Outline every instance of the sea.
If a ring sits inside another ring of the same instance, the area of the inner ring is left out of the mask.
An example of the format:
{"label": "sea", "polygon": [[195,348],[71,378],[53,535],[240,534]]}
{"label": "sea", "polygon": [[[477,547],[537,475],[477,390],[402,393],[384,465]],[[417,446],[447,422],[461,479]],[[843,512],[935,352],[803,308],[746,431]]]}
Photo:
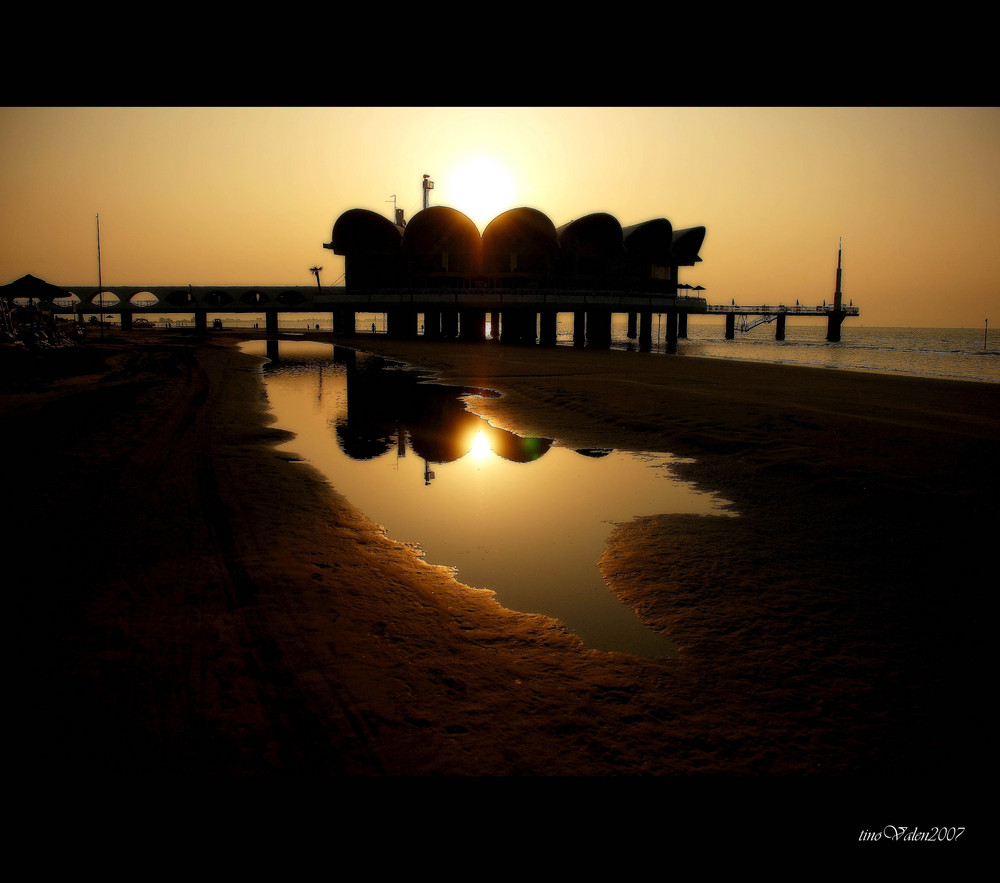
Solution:
{"label": "sea", "polygon": [[[1000,383],[1000,332],[984,328],[867,327],[847,322],[841,328],[841,342],[827,342],[825,322],[797,325],[787,324],[784,342],[775,340],[773,326],[763,325],[744,333],[737,331],[734,340],[726,340],[719,324],[689,324],[687,339],[678,341],[677,354],[683,356],[756,361],[839,370]],[[636,343],[620,335],[612,345],[628,348]]]}
{"label": "sea", "polygon": [[[700,321],[691,317],[686,338],[679,339],[675,355],[682,357],[701,357],[755,361],[833,369],[1000,383],[1000,329],[986,327],[934,328],[896,326],[871,328],[848,318],[842,326],[840,342],[827,342],[825,321],[788,320],[784,342],[775,340],[775,325],[765,323],[726,341],[722,316]],[[333,331],[329,314],[284,314],[278,327],[285,332]],[[357,313],[358,346],[363,346],[364,334],[384,334],[385,314]],[[627,337],[627,315],[614,314],[612,326],[612,348],[624,350],[638,350],[638,342]],[[225,329],[263,327],[263,314],[222,314]],[[559,314],[557,345],[573,346],[572,314]],[[652,352],[665,352],[665,324],[659,324],[653,316]],[[175,319],[174,325],[186,324]]]}

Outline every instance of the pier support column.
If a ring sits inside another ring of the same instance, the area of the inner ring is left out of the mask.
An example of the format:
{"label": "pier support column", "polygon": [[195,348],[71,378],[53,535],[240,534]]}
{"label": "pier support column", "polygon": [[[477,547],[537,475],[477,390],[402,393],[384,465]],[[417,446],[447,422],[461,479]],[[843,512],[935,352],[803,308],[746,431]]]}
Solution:
{"label": "pier support column", "polygon": [[651,351],[652,332],[651,327],[652,314],[651,310],[644,310],[639,313],[639,347],[640,351],[645,352]]}
{"label": "pier support column", "polygon": [[333,311],[332,316],[334,333],[349,336],[353,336],[355,332],[355,312],[351,310],[341,308]]}
{"label": "pier support column", "polygon": [[542,346],[555,346],[557,341],[557,310],[548,308],[541,311],[540,318],[540,330],[539,341]]}
{"label": "pier support column", "polygon": [[634,311],[630,311],[627,315],[627,338],[634,340],[637,336],[637,313]]}
{"label": "pier support column", "polygon": [[688,335],[688,315],[685,311],[678,314],[678,338],[683,339],[687,339]]}
{"label": "pier support column", "polygon": [[596,309],[587,311],[586,326],[586,345],[590,348],[609,349],[611,344],[612,312],[608,309]]}
{"label": "pier support column", "polygon": [[122,331],[129,331],[132,327],[132,313],[124,311],[120,314],[121,326]]}
{"label": "pier support column", "polygon": [[474,341],[476,342],[485,341],[486,337],[485,327],[486,319],[486,312],[482,310],[469,309],[471,310],[462,310],[461,317],[460,339],[463,341]]}
{"label": "pier support column", "polygon": [[666,313],[666,352],[671,353],[675,353],[677,348],[678,330],[678,310],[668,310]]}
{"label": "pier support column", "polygon": [[441,310],[426,310],[424,313],[424,337],[429,340],[440,340],[442,335],[441,326]]}
{"label": "pier support column", "polygon": [[500,339],[500,335],[501,321],[500,312],[496,311],[492,311],[490,315],[490,335],[491,339],[496,341]]}
{"label": "pier support column", "polygon": [[266,333],[270,336],[276,335],[278,332],[278,313],[273,310],[265,311],[265,327]]}
{"label": "pier support column", "polygon": [[785,341],[786,314],[782,313],[778,313],[776,320],[776,327],[775,340],[780,341]]}
{"label": "pier support column", "polygon": [[539,319],[539,313],[533,308],[526,311],[524,315],[523,338],[523,343],[530,345],[534,345],[538,342]]}
{"label": "pier support column", "polygon": [[458,338],[459,332],[459,315],[456,309],[450,308],[442,311],[441,324],[441,330],[442,338],[454,340]]}
{"label": "pier support column", "polygon": [[502,343],[535,345],[537,335],[537,313],[532,309],[503,311],[503,331],[501,337]]}
{"label": "pier support column", "polygon": [[582,311],[574,311],[574,325],[573,340],[574,346],[581,347],[585,345],[586,337],[586,314]]}
{"label": "pier support column", "polygon": [[504,309],[502,313],[502,324],[501,329],[500,342],[504,344],[513,344],[518,342],[518,316],[515,310]]}
{"label": "pier support column", "polygon": [[725,339],[730,340],[734,339],[735,335],[735,313],[727,313],[725,321]]}
{"label": "pier support column", "polygon": [[388,311],[386,323],[388,337],[396,339],[412,339],[417,337],[417,311],[411,308],[405,308]]}
{"label": "pier support column", "polygon": [[845,313],[835,310],[828,314],[828,328],[826,340],[830,342],[839,342],[841,339],[841,325],[845,317]]}

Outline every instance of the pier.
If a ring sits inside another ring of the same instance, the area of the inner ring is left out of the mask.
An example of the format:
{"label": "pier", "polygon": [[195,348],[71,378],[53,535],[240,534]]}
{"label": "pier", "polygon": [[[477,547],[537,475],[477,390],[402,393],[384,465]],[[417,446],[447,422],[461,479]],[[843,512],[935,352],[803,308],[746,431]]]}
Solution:
{"label": "pier", "polygon": [[706,310],[707,315],[725,315],[725,338],[729,340],[734,339],[736,331],[746,332],[763,324],[775,323],[775,341],[785,341],[786,329],[786,320],[788,316],[824,319],[827,323],[827,341],[838,342],[841,338],[841,325],[847,316],[860,316],[860,309],[851,305],[845,307],[834,304],[817,306],[801,306],[767,305],[743,306],[734,304],[728,305],[709,305]]}
{"label": "pier", "polygon": [[660,331],[665,331],[666,352],[675,352],[678,339],[687,337],[688,315],[724,315],[726,339],[764,323],[776,322],[776,340],[785,340],[787,316],[826,319],[828,341],[839,341],[844,318],[861,314],[853,304],[843,307],[841,257],[839,250],[835,294],[829,306],[713,305],[702,296],[679,293],[706,289],[678,281],[680,268],[698,264],[705,227],[676,230],[663,218],[623,228],[610,214],[591,214],[557,229],[544,214],[529,208],[514,209],[493,220],[482,236],[468,218],[451,208],[426,208],[408,225],[400,215],[396,224],[373,212],[355,208],[337,220],[331,241],[324,246],[345,257],[345,286],[321,286],[319,266],[311,268],[317,286],[104,286],[59,289],[28,276],[18,282],[20,289],[38,293],[35,301],[53,313],[84,315],[119,315],[124,329],[142,314],[193,314],[196,331],[207,332],[209,314],[263,314],[267,335],[277,335],[280,313],[330,314],[334,334],[354,336],[358,313],[385,314],[385,334],[398,339],[485,341],[488,336],[503,343],[556,346],[559,313],[573,315],[573,345],[607,349],[612,345],[612,315],[627,314],[629,339],[637,339],[641,351],[652,350],[654,314]]}
{"label": "pier", "polygon": [[659,332],[665,333],[666,351],[675,353],[678,339],[687,337],[688,315],[724,314],[726,339],[765,322],[776,322],[776,339],[785,339],[787,315],[826,319],[829,341],[839,341],[843,319],[860,314],[856,307],[842,307],[840,251],[838,257],[835,295],[831,306],[712,306],[699,294],[704,286],[679,282],[681,268],[697,266],[706,231],[703,226],[675,230],[666,218],[656,218],[626,227],[606,212],[586,215],[557,228],[545,214],[528,206],[510,210],[491,221],[482,234],[467,216],[447,206],[427,206],[428,175],[424,175],[424,208],[408,224],[400,210],[392,221],[369,209],[349,209],[336,220],[327,248],[344,258],[344,286],[321,286],[319,265],[309,269],[316,277],[316,286],[104,286],[60,290],[42,285],[41,306],[56,313],[119,315],[124,329],[142,314],[193,314],[196,331],[207,332],[209,315],[240,313],[263,314],[266,334],[276,336],[281,313],[330,314],[334,335],[354,336],[358,313],[385,314],[385,334],[398,339],[484,341],[488,338],[511,344],[556,346],[559,313],[573,315],[573,345],[607,349],[612,345],[612,315],[627,314],[629,339],[637,339],[640,351],[652,350],[654,314]]}
{"label": "pier", "polygon": [[142,314],[193,314],[196,331],[207,332],[209,315],[240,313],[263,315],[266,334],[276,336],[281,313],[328,314],[335,335],[354,336],[358,313],[385,314],[385,334],[398,339],[485,341],[488,336],[503,343],[556,346],[559,313],[573,315],[573,345],[610,349],[614,313],[628,315],[628,339],[638,339],[640,351],[652,350],[654,313],[659,333],[665,331],[666,351],[675,353],[678,339],[687,337],[688,315],[724,315],[726,339],[764,323],[776,322],[776,340],[785,340],[787,316],[826,319],[828,341],[839,341],[844,318],[859,315],[858,307],[842,305],[840,249],[833,304],[813,307],[710,305],[703,296],[683,293],[706,290],[679,280],[681,268],[698,266],[706,231],[703,225],[676,230],[666,218],[656,218],[626,227],[604,211],[586,215],[557,228],[543,212],[529,207],[514,208],[492,219],[483,233],[461,212],[445,206],[428,206],[429,175],[423,175],[424,207],[409,223],[397,209],[393,222],[370,209],[350,209],[339,216],[325,247],[344,258],[344,286],[321,286],[320,266],[311,267],[317,286],[105,286],[98,272],[98,286],[60,289],[29,276],[5,288],[29,292],[44,310],[77,316],[118,315],[125,330]]}
{"label": "pier", "polygon": [[[839,341],[843,319],[860,315],[859,307],[830,304],[811,306],[708,304],[704,298],[621,291],[534,291],[466,289],[435,289],[351,292],[347,288],[307,286],[149,286],[67,287],[65,298],[35,300],[44,311],[80,317],[118,315],[123,328],[130,329],[135,318],[148,314],[193,317],[196,331],[207,332],[210,318],[220,314],[263,314],[265,333],[277,335],[279,314],[331,314],[334,333],[353,336],[356,313],[378,313],[386,315],[386,334],[401,339],[423,337],[429,340],[498,340],[503,343],[555,345],[557,313],[573,313],[575,345],[606,349],[611,343],[611,316],[616,313],[628,314],[628,338],[638,340],[640,350],[650,350],[655,320],[665,334],[667,351],[675,350],[677,341],[687,337],[688,315],[723,315],[726,340],[764,323],[776,323],[775,340],[785,340],[787,316],[826,320],[829,341]],[[114,302],[101,302],[101,294],[114,297]]]}
{"label": "pier", "polygon": [[[705,298],[622,291],[548,291],[434,288],[378,291],[352,291],[346,288],[233,286],[229,287],[143,286],[67,287],[66,294],[76,296],[40,302],[44,310],[80,316],[119,315],[124,328],[131,327],[133,319],[144,314],[193,315],[196,330],[207,331],[209,316],[224,313],[264,314],[267,334],[278,334],[278,315],[285,313],[331,314],[334,334],[354,335],[356,313],[385,313],[387,335],[401,339],[418,338],[470,341],[487,340],[487,317],[493,338],[505,343],[555,345],[558,313],[574,314],[574,343],[603,349],[611,345],[611,322],[613,313],[628,313],[642,346],[651,345],[654,314],[665,318],[668,346],[684,334],[687,314],[708,312]],[[101,294],[114,296],[114,303],[101,303]]]}

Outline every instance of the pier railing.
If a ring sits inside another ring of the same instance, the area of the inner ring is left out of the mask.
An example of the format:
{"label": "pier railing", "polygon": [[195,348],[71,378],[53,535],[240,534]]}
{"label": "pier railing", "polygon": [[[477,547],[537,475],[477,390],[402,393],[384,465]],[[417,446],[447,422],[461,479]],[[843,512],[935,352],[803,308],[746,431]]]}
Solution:
{"label": "pier railing", "polygon": [[[59,313],[189,313],[196,310],[215,312],[311,312],[327,309],[351,309],[362,312],[377,312],[403,305],[481,309],[548,307],[566,311],[599,307],[618,307],[620,311],[648,310],[665,312],[671,310],[686,313],[705,313],[707,305],[705,298],[652,292],[620,290],[586,290],[455,288],[423,288],[355,290],[314,286],[130,286],[118,286],[66,288],[67,293],[76,295],[79,301],[61,298],[45,306]],[[116,297],[115,303],[100,303],[101,293]]]}
{"label": "pier railing", "polygon": [[707,306],[706,300],[699,297],[619,290],[484,289],[480,288],[441,289],[422,289],[358,291],[344,294],[318,295],[314,300],[314,304],[335,307],[361,305],[375,312],[379,306],[401,304],[446,306],[455,305],[479,309],[510,307],[553,307],[568,311],[578,307],[618,306],[624,310],[676,310],[689,313],[705,313]]}
{"label": "pier railing", "polygon": [[[837,310],[834,304],[825,304],[817,306],[805,306],[801,305],[787,306],[782,304],[774,305],[754,305],[746,306],[734,304],[724,305],[713,304],[707,306],[705,313],[712,314],[762,315],[821,316],[825,316]],[[841,305],[839,312],[849,316],[860,316],[860,308],[852,305],[846,306]]]}

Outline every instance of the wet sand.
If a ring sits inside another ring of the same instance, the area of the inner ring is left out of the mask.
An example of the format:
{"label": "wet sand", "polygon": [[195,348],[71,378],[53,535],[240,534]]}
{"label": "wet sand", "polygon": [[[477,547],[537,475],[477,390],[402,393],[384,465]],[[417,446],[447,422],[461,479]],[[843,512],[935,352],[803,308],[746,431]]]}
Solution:
{"label": "wet sand", "polygon": [[502,427],[570,446],[662,451],[691,457],[683,476],[731,500],[737,517],[659,516],[618,525],[600,564],[610,588],[681,648],[676,659],[648,660],[587,650],[556,621],[502,609],[488,592],[468,589],[383,533],[310,466],[274,449],[287,435],[269,421],[257,359],[238,352],[235,337],[217,335],[198,345],[183,333],[138,332],[109,338],[45,378],[4,379],[1,416],[10,511],[8,568],[26,674],[14,688],[27,743],[40,775],[230,774],[391,775],[703,775],[888,777],[922,784],[963,781],[986,763],[985,608],[997,570],[995,553],[1000,387],[648,354],[354,339],[352,344],[434,370],[445,380],[497,389],[502,397],[474,400],[475,410]]}

